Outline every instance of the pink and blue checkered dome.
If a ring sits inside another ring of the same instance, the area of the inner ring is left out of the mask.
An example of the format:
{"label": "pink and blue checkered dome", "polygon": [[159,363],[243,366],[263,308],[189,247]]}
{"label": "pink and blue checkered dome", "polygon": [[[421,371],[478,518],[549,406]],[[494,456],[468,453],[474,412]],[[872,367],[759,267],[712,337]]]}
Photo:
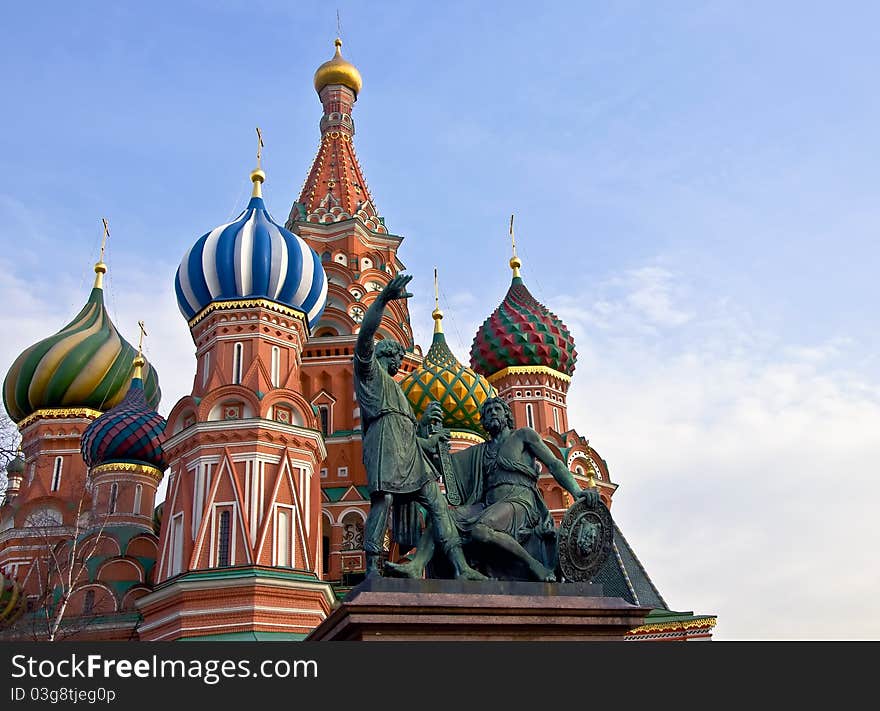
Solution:
{"label": "pink and blue checkered dome", "polygon": [[185,255],[177,272],[175,286],[179,308],[188,322],[211,303],[249,299],[266,299],[304,312],[310,327],[317,322],[327,302],[327,279],[318,254],[299,237],[272,220],[261,197],[252,197],[245,210],[232,222],[219,226],[201,237]]}
{"label": "pink and blue checkered dome", "polygon": [[165,433],[166,420],[150,407],[146,399],[142,379],[134,377],[128,392],[122,402],[93,421],[84,432],[81,442],[81,450],[84,461],[90,468],[109,463],[126,463],[145,464],[163,471],[167,466],[162,446],[166,438]]}

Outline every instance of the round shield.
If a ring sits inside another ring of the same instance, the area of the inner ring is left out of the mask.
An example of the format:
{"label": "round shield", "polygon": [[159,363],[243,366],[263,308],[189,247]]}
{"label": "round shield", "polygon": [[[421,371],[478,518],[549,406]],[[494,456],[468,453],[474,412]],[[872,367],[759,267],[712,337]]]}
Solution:
{"label": "round shield", "polygon": [[572,582],[589,582],[610,553],[613,542],[613,522],[609,511],[601,501],[594,507],[590,507],[582,497],[577,500],[567,511],[558,530],[559,563],[565,579]]}

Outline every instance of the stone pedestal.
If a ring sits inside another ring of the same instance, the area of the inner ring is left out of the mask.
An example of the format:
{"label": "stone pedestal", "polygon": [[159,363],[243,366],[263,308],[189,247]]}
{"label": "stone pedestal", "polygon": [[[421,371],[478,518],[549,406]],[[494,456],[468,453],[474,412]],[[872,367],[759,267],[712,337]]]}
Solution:
{"label": "stone pedestal", "polygon": [[626,632],[642,624],[650,608],[631,605],[620,597],[604,597],[601,585],[585,583],[553,583],[493,581],[415,580],[376,578],[367,580],[351,590],[344,600],[308,637],[309,641],[567,641],[623,640]]}

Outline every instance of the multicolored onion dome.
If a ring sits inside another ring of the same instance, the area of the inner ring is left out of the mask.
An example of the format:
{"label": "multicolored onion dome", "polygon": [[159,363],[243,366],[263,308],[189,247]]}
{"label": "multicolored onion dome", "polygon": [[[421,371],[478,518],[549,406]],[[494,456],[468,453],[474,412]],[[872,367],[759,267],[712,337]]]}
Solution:
{"label": "multicolored onion dome", "polygon": [[[132,362],[138,351],[121,336],[109,317],[104,304],[99,267],[107,268],[99,262],[98,277],[86,304],[77,316],[60,331],[28,348],[15,360],[5,378],[3,389],[4,405],[11,418],[18,423],[38,409],[70,408],[83,407],[98,410],[106,410],[120,403],[129,389]],[[146,400],[154,407],[158,405],[161,395],[156,371],[151,366],[147,366],[144,388]]]}
{"label": "multicolored onion dome", "polygon": [[266,299],[297,309],[305,314],[310,326],[321,316],[327,300],[327,280],[318,255],[303,240],[272,220],[259,193],[259,184],[263,179],[263,171],[254,171],[255,193],[245,210],[232,222],[219,226],[201,237],[185,255],[177,272],[175,286],[179,308],[188,321],[213,302],[253,299]]}
{"label": "multicolored onion dome", "polygon": [[2,571],[0,571],[0,627],[11,624],[23,614],[25,610],[25,598],[18,583],[13,579],[9,577]]}
{"label": "multicolored onion dome", "polygon": [[90,468],[112,462],[129,462],[150,465],[162,471],[167,467],[162,447],[166,437],[164,433],[166,422],[148,403],[141,378],[134,376],[127,394],[121,403],[96,419],[86,429],[81,440],[81,450],[84,461]]}
{"label": "multicolored onion dome", "polygon": [[508,367],[527,366],[544,366],[569,376],[573,374],[577,354],[574,341],[568,329],[561,320],[533,297],[518,274],[517,269],[508,292],[502,302],[479,329],[473,342],[470,355],[471,366],[476,372],[489,376]]}
{"label": "multicolored onion dome", "polygon": [[401,381],[401,386],[412,407],[416,417],[420,417],[432,401],[440,402],[444,415],[444,427],[483,433],[480,423],[480,408],[487,398],[497,396],[496,391],[486,379],[458,361],[448,346],[439,323],[442,313],[435,309],[434,315],[437,324],[431,346],[424,358],[422,366]]}

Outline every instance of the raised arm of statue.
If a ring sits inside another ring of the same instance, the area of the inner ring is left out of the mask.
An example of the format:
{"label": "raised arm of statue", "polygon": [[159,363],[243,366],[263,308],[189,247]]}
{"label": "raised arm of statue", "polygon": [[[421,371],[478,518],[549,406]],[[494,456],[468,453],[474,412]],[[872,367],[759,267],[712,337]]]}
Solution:
{"label": "raised arm of statue", "polygon": [[525,429],[524,442],[536,459],[542,462],[559,484],[571,494],[576,499],[580,497],[586,498],[594,507],[598,501],[598,494],[591,489],[582,489],[564,463],[558,459],[543,441],[538,433],[531,429]]}
{"label": "raised arm of statue", "polygon": [[381,322],[385,307],[389,301],[409,298],[413,295],[408,292],[406,288],[412,276],[400,274],[395,275],[380,293],[367,310],[361,323],[356,344],[356,353],[361,361],[367,362],[372,358],[374,345],[374,338]]}

